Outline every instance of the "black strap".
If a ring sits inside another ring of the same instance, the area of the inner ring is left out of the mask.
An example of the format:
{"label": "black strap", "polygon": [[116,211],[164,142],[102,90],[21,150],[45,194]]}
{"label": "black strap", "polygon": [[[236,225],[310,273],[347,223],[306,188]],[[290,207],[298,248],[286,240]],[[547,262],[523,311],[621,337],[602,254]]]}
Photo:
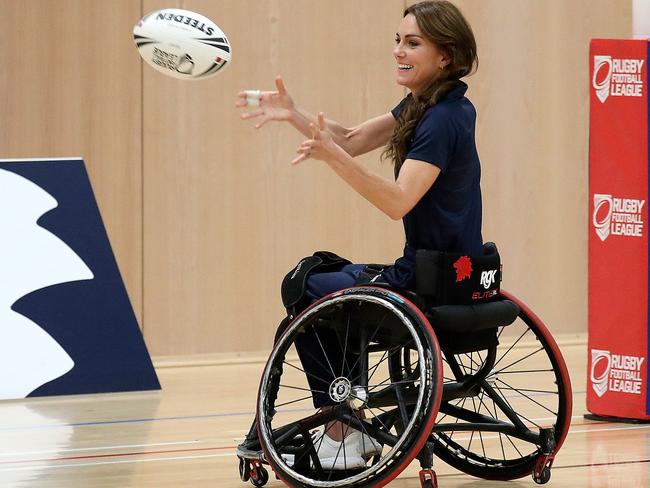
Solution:
{"label": "black strap", "polygon": [[294,312],[303,305],[307,279],[310,274],[316,272],[330,272],[337,271],[347,264],[352,264],[349,260],[345,259],[330,251],[317,251],[311,256],[306,257],[300,260],[298,264],[284,277],[281,287],[281,294],[283,303],[285,307],[290,313]]}
{"label": "black strap", "polygon": [[386,269],[387,265],[379,264],[367,264],[362,270],[355,281],[355,286],[375,285],[378,286],[390,286],[383,277],[382,272]]}

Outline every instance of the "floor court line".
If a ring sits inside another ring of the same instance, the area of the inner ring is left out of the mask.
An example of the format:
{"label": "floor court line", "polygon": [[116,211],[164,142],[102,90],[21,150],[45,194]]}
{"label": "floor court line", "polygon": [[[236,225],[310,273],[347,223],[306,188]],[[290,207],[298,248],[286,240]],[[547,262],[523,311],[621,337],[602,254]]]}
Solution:
{"label": "floor court line", "polygon": [[7,431],[32,430],[77,427],[109,425],[128,423],[141,423],[161,421],[180,420],[190,420],[211,418],[246,416],[254,416],[256,412],[229,412],[227,413],[205,414],[190,416],[176,416],[152,418],[114,420],[106,421],[100,421],[76,423],[68,423],[44,425],[23,426],[13,427],[4,427],[0,428],[0,432]]}
{"label": "floor court line", "polygon": [[[123,456],[142,455],[185,452],[193,452],[209,450],[213,450],[236,449],[236,446],[218,446],[202,448],[161,451],[140,451],[123,453],[103,454],[84,456],[71,456],[41,459],[11,460],[0,461],[0,464],[10,464],[59,461]],[[203,442],[199,440],[194,440],[190,441],[183,441],[163,443],[114,446],[104,446],[64,450],[5,453],[4,456],[10,456],[30,454],[39,454],[51,452],[79,452],[95,450],[99,450],[116,449],[128,447],[149,447],[169,445],[195,444]],[[586,433],[633,430],[641,430],[650,428],[649,424],[620,427],[608,427],[604,428],[576,430],[570,429],[568,435]],[[460,441],[469,439],[468,435],[456,438]],[[484,436],[485,439],[496,438],[496,435]],[[598,423],[590,424],[577,424],[580,425],[599,425]],[[582,416],[574,416],[571,418],[582,418]],[[607,422],[611,425],[616,425],[615,423]]]}
{"label": "floor court line", "polygon": [[74,467],[72,468],[81,467],[121,464],[140,463],[148,462],[165,461],[194,460],[207,458],[226,457],[233,456],[233,453],[220,453],[218,454],[211,454],[192,456],[164,457],[160,458],[150,458],[127,460],[122,460],[99,462],[83,463],[60,464],[56,465],[24,466],[12,468],[0,468],[0,472],[31,470],[39,470],[63,468]]}
{"label": "floor court line", "polygon": [[196,440],[185,441],[165,442],[159,443],[141,444],[118,445],[89,447],[83,448],[74,448],[39,451],[27,451],[5,452],[1,453],[0,457],[27,455],[46,454],[52,453],[75,452],[116,449],[153,447],[158,446],[183,445],[190,444],[196,444],[203,441]]}
{"label": "floor court line", "polygon": [[145,451],[121,453],[102,454],[83,456],[73,456],[52,458],[5,461],[0,462],[0,465],[7,464],[19,464],[41,462],[65,461],[91,459],[106,458],[120,457],[157,454],[176,453],[182,453],[208,451],[215,450],[235,450],[236,446],[224,446],[220,447],[211,447],[187,449],[164,450],[156,451]]}
{"label": "floor court line", "polygon": [[[21,426],[13,427],[0,427],[0,432],[11,431],[61,428],[94,426],[119,424],[126,423],[139,423],[178,420],[189,420],[215,418],[249,416],[254,417],[256,412],[251,411],[247,412],[231,412],[183,416],[176,416],[135,419],[128,419],[101,421],[74,423],[68,423],[44,425]],[[306,411],[306,409],[287,409],[286,412],[293,412]],[[587,393],[585,391],[572,392],[574,396]],[[505,397],[509,398],[516,395],[508,395]]]}
{"label": "floor court line", "polygon": [[[77,463],[53,465],[28,466],[5,468],[0,468],[0,472],[18,471],[27,470],[37,470],[84,467],[106,465],[123,464],[166,461],[195,460],[208,458],[231,457],[235,453],[219,453],[215,454],[188,456],[183,456],[152,458],[123,460],[83,463]],[[576,464],[577,465],[554,465],[552,469],[576,469],[592,467],[597,467],[640,464],[650,463],[650,459],[642,459],[638,460],[633,460],[615,461],[604,463]],[[462,476],[467,476],[464,472],[437,475],[438,478],[442,478]]]}
{"label": "floor court line", "polygon": [[[172,453],[180,453],[199,452],[213,450],[230,450],[234,451],[223,455],[228,456],[234,455],[235,445],[231,446],[220,446],[201,448],[152,451],[145,451],[121,453],[91,455],[89,456],[76,456],[26,460],[6,461],[0,462],[0,465],[5,464],[18,464],[42,462],[54,462],[76,460],[106,458],[145,455]],[[604,429],[591,429],[572,431],[570,430],[568,435],[584,433],[602,432],[609,431],[635,430],[648,429],[650,425],[636,425],[627,427],[616,427]],[[603,465],[612,465],[619,464],[649,462],[650,460],[641,460],[639,461],[618,461],[610,463],[603,463]],[[465,440],[470,438],[468,436],[458,438],[458,440]],[[484,438],[495,438],[498,436],[484,436]],[[191,458],[199,458],[203,456],[188,456]],[[78,466],[81,464],[75,463],[68,466]],[[173,460],[177,458],[161,458]],[[597,466],[595,464],[583,466]],[[572,467],[579,467],[583,465],[576,465]],[[187,459],[188,457],[183,457],[183,459]]]}

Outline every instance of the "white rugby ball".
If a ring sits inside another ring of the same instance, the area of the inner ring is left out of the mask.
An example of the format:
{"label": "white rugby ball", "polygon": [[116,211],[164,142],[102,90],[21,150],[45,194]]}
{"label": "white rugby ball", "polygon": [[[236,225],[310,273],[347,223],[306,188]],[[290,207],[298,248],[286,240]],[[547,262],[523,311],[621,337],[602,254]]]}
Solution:
{"label": "white rugby ball", "polygon": [[170,8],[152,12],[144,16],[135,26],[133,30],[134,40],[140,55],[150,66],[167,75],[180,79],[190,80],[203,79],[216,74],[226,67],[231,60],[232,55],[230,43],[222,30],[208,18],[192,11]]}

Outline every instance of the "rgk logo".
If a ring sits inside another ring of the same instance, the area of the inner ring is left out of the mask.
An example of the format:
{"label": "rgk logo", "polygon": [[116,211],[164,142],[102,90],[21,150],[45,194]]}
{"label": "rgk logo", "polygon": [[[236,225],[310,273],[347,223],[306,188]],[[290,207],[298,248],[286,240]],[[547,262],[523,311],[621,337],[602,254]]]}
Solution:
{"label": "rgk logo", "polygon": [[487,271],[483,271],[481,274],[480,283],[485,289],[489,289],[491,285],[495,284],[496,278],[496,274],[497,270],[489,270]]}
{"label": "rgk logo", "polygon": [[596,55],[594,58],[594,68],[592,80],[592,85],[599,100],[604,104],[609,96],[639,97],[643,96],[642,89],[643,85],[642,74],[643,65],[645,61],[641,59],[614,59],[610,56],[604,55]]}

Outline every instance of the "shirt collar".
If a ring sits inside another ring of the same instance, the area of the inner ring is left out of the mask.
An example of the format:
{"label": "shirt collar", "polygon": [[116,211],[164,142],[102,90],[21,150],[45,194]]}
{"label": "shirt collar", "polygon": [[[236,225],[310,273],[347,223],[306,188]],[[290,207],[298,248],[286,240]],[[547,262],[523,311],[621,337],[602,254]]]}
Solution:
{"label": "shirt collar", "polygon": [[458,80],[457,85],[445,94],[440,101],[446,100],[450,101],[455,100],[462,98],[465,94],[468,88],[467,84],[462,81]]}

